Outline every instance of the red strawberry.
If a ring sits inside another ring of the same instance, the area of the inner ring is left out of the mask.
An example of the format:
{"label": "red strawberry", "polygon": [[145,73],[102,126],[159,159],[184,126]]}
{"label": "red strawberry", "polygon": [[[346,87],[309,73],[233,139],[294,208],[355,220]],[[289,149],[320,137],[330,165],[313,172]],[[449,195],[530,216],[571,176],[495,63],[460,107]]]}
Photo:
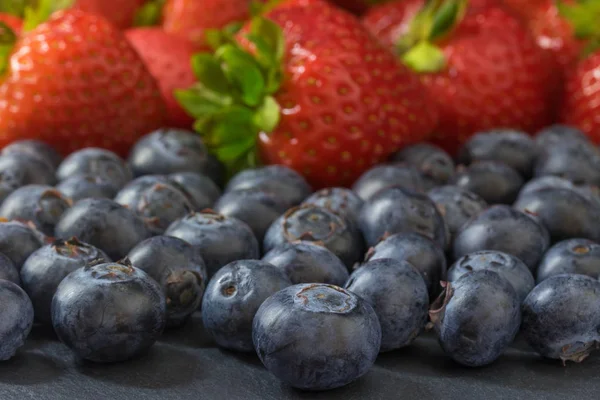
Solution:
{"label": "red strawberry", "polygon": [[[453,6],[457,6],[451,15],[455,20],[442,20],[447,25],[434,25],[432,30],[419,30],[423,15],[415,16],[423,10],[424,0],[402,0],[375,7],[366,15],[364,22],[370,31],[391,48],[398,51],[404,61],[414,69],[421,72],[422,81],[437,104],[440,112],[440,124],[434,141],[453,154],[473,134],[479,131],[501,127],[521,129],[528,132],[535,132],[549,122],[548,94],[550,78],[542,52],[516,18],[491,1],[477,1],[467,7],[462,18],[460,12],[463,1],[431,2],[427,4],[443,4],[434,12],[439,13]],[[422,32],[429,36],[419,37]],[[413,46],[418,43],[426,43],[419,46]]]}
{"label": "red strawberry", "polygon": [[131,27],[133,24],[136,12],[145,0],[77,0],[73,8],[81,10],[89,13],[101,15],[120,29],[125,29]]}
{"label": "red strawberry", "polygon": [[52,18],[19,38],[10,57],[10,69],[0,77],[0,148],[19,139],[39,139],[49,143],[65,154],[80,148],[90,146],[104,147],[126,156],[131,145],[141,136],[162,126],[164,121],[164,104],[155,81],[124,36],[102,17],[75,10],[55,13]]}
{"label": "red strawberry", "polygon": [[13,15],[4,13],[0,13],[0,22],[4,23],[15,32],[18,33],[21,31],[23,22],[21,19]]}
{"label": "red strawberry", "polygon": [[[428,103],[417,77],[399,64],[390,53],[377,43],[355,17],[320,0],[291,0],[280,5],[267,14],[268,19],[260,18],[254,20],[238,36],[241,47],[227,43],[214,54],[195,55],[194,64],[202,85],[177,95],[190,112],[198,118],[196,126],[219,158],[233,170],[254,163],[257,151],[263,163],[284,164],[302,173],[314,187],[349,185],[368,168],[380,162],[404,145],[421,141],[429,135],[436,123],[435,112]],[[242,49],[249,49],[253,56]]]}

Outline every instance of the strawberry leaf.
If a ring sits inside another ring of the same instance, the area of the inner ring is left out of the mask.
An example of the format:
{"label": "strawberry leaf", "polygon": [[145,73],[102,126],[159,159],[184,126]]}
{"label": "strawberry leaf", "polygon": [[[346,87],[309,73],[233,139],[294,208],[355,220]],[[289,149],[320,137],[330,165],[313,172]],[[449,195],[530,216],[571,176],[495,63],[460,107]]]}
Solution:
{"label": "strawberry leaf", "polygon": [[402,58],[403,62],[409,67],[415,71],[423,73],[429,73],[438,72],[444,69],[446,65],[446,57],[441,49],[429,42],[425,41],[422,41],[409,51],[404,54]]}
{"label": "strawberry leaf", "polygon": [[454,28],[462,19],[467,7],[467,0],[451,0],[443,3],[433,16],[433,22],[431,26],[428,38],[431,42],[445,36],[454,29]]}
{"label": "strawberry leaf", "polygon": [[218,61],[210,53],[199,53],[192,56],[191,62],[192,68],[196,78],[201,82],[203,86],[215,92],[226,94],[230,92],[230,87],[229,82]]}
{"label": "strawberry leaf", "polygon": [[280,106],[272,96],[265,97],[261,106],[257,109],[253,119],[254,125],[258,127],[261,131],[266,132],[272,132],[277,126],[280,120]]}
{"label": "strawberry leaf", "polygon": [[580,39],[600,38],[600,30],[598,26],[598,21],[600,18],[600,2],[596,1],[581,1],[574,3],[567,3],[562,0],[557,0],[555,3],[560,15],[569,21],[573,28],[575,33],[575,36]]}
{"label": "strawberry leaf", "polygon": [[229,44],[224,46],[217,51],[216,55],[221,61],[223,66],[223,70],[228,79],[236,90],[241,99],[246,105],[254,107],[260,104],[265,88],[265,80],[257,61],[250,55],[232,44]]}
{"label": "strawberry leaf", "polygon": [[222,46],[226,44],[235,42],[235,36],[243,26],[244,22],[233,22],[220,29],[209,29],[205,30],[204,35],[204,39],[207,44],[214,50],[216,50]]}
{"label": "strawberry leaf", "polygon": [[202,118],[219,112],[233,103],[233,99],[231,97],[216,93],[209,90],[202,86],[196,86],[192,88],[183,90],[175,90],[174,95],[175,97],[188,114],[196,118]]}
{"label": "strawberry leaf", "polygon": [[151,0],[144,3],[136,12],[133,25],[137,27],[150,26],[157,26],[162,16],[162,10],[166,0]]}
{"label": "strawberry leaf", "polygon": [[23,17],[26,6],[32,1],[28,0],[4,0],[0,2],[0,12],[9,14],[14,15],[18,17]]}
{"label": "strawberry leaf", "polygon": [[25,9],[23,30],[28,31],[32,30],[40,24],[46,21],[54,12],[72,7],[74,0],[38,0],[36,6],[27,6]]}
{"label": "strawberry leaf", "polygon": [[0,77],[7,71],[9,65],[10,57],[17,39],[16,35],[9,26],[0,21]]}

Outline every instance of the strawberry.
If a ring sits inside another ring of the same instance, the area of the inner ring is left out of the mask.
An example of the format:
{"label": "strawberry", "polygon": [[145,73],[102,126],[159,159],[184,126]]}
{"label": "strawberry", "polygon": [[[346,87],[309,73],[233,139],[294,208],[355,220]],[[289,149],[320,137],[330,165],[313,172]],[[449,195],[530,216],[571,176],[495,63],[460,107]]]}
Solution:
{"label": "strawberry", "polygon": [[543,54],[527,31],[516,18],[493,1],[477,1],[470,4],[463,0],[430,1],[424,6],[424,0],[401,0],[375,7],[364,17],[364,24],[374,35],[396,52],[405,63],[419,73],[432,99],[436,101],[440,114],[440,124],[433,141],[453,154],[470,136],[478,131],[502,127],[519,129],[529,132],[535,132],[550,121],[548,93],[551,74],[546,68]]}
{"label": "strawberry", "polygon": [[16,42],[10,57],[9,68],[0,77],[0,147],[20,139],[38,139],[48,142],[64,154],[89,146],[103,147],[125,156],[130,147],[139,137],[163,125],[165,112],[162,97],[155,81],[137,54],[120,31],[102,17],[77,10],[69,10],[56,13],[45,23],[22,35]]}
{"label": "strawberry", "polygon": [[89,13],[101,15],[113,24],[120,29],[125,29],[130,27],[133,25],[136,12],[140,6],[144,3],[144,0],[77,0],[73,6],[74,9],[78,9]]}
{"label": "strawberry", "polygon": [[5,13],[0,13],[0,22],[1,22],[5,24],[16,33],[19,33],[21,30],[23,22],[21,19],[13,15]]}
{"label": "strawberry", "polygon": [[303,174],[315,188],[338,185],[349,185],[368,168],[386,159],[389,155],[403,146],[423,140],[429,135],[436,123],[435,109],[430,106],[417,76],[399,64],[391,53],[378,44],[355,17],[320,0],[290,0],[275,7],[262,18],[254,18],[237,36],[237,41],[225,44],[213,54],[195,54],[192,63],[200,83],[190,90],[177,92],[177,97],[191,114],[197,118],[195,126],[203,135],[208,146],[232,172],[260,161],[269,164],[284,164]]}

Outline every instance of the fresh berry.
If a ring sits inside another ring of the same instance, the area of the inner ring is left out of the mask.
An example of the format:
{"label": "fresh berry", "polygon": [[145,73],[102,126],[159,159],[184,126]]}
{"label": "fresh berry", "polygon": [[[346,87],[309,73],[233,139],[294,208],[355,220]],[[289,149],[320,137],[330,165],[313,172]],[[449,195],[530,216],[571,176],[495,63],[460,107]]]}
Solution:
{"label": "fresh berry", "polygon": [[21,286],[21,281],[19,273],[12,260],[4,254],[0,253],[0,280],[4,280],[9,281]]}
{"label": "fresh berry", "polygon": [[201,304],[207,280],[207,273],[206,266],[199,250],[183,240],[174,237],[162,236],[155,236],[138,244],[128,253],[127,257],[135,267],[145,272],[159,284],[165,296],[167,307],[166,312],[167,326],[178,326],[184,323]]}
{"label": "fresh berry", "polygon": [[88,198],[107,198],[112,199],[117,194],[118,190],[110,180],[101,176],[90,174],[82,174],[80,175],[74,175],[60,182],[56,185],[56,189],[65,196],[75,202]]}
{"label": "fresh berry", "polygon": [[524,181],[520,174],[513,168],[503,163],[495,161],[480,161],[472,164],[467,167],[458,166],[457,173],[453,180],[453,184],[461,188],[476,194],[489,204],[511,204],[515,200]]}
{"label": "fresh berry", "polygon": [[262,303],[273,294],[293,284],[283,271],[264,261],[252,260],[239,260],[231,263],[220,269],[212,278],[208,286],[203,300],[202,311],[203,326],[220,346],[227,349],[243,352],[254,352],[252,337],[252,323],[255,315]]}
{"label": "fresh berry", "polygon": [[526,264],[533,272],[550,244],[549,235],[543,225],[539,223],[531,216],[505,205],[496,205],[488,208],[463,226],[458,232],[454,241],[453,251],[455,260],[472,253],[483,250],[494,250],[510,254],[518,258]]}
{"label": "fresh berry", "polygon": [[53,185],[56,181],[54,168],[44,162],[32,157],[26,156],[23,154],[7,154],[0,157],[0,172],[5,176],[14,184],[19,183],[19,186],[29,184]]}
{"label": "fresh berry", "polygon": [[290,209],[270,226],[265,235],[263,243],[263,248],[265,253],[279,245],[293,242],[298,240],[316,242],[327,248],[342,260],[349,269],[359,261],[364,253],[364,242],[362,236],[355,223],[350,221],[326,208],[310,205],[305,205]]}
{"label": "fresh berry", "polygon": [[426,195],[398,188],[391,188],[380,192],[364,204],[360,216],[360,227],[368,245],[373,246],[379,242],[384,236],[399,233],[419,233],[434,240],[444,250],[450,242],[449,232],[444,220],[434,204]]}
{"label": "fresh berry", "polygon": [[[254,319],[252,332],[253,342],[257,353],[262,362],[269,371],[284,382],[296,388],[306,390],[327,390],[343,386],[363,376],[373,365],[380,349],[381,339],[381,329],[376,313],[368,302],[347,290],[335,286],[315,283],[291,286],[276,293],[267,299],[260,307]],[[316,336],[321,340],[315,341]]]}
{"label": "fresh berry", "polygon": [[518,199],[527,195],[531,193],[546,189],[560,189],[575,190],[576,186],[569,180],[558,176],[550,175],[547,175],[536,178],[533,178],[522,186],[519,192]]}
{"label": "fresh berry", "polygon": [[489,206],[487,202],[478,195],[468,190],[458,186],[447,185],[431,189],[428,193],[429,198],[435,203],[440,213],[443,217],[450,231],[451,237],[454,237],[463,225],[472,218],[476,216]]}
{"label": "fresh berry", "polygon": [[381,326],[381,343],[380,352],[395,350],[410,345],[423,329],[427,320],[429,301],[428,290],[419,272],[408,262],[391,259],[377,259],[366,263],[352,273],[349,279],[344,287],[371,304],[377,315]]}
{"label": "fresh berry", "polygon": [[463,275],[452,283],[446,283],[445,291],[432,306],[430,313],[430,317],[443,350],[456,362],[463,365],[473,367],[488,365],[496,360],[512,343],[519,330],[521,321],[520,300],[512,286],[508,281],[495,272],[488,270],[477,270]]}
{"label": "fresh berry", "polygon": [[535,142],[539,150],[543,152],[557,144],[563,143],[567,143],[576,141],[588,143],[589,139],[581,129],[559,124],[554,124],[539,131],[535,137]]}
{"label": "fresh berry", "polygon": [[59,181],[63,181],[71,177],[79,175],[92,175],[96,177],[100,177],[110,182],[117,190],[121,188],[132,179],[132,174],[130,169],[123,159],[116,154],[108,150],[99,148],[86,148],[77,151],[69,155],[60,165],[56,173]]}
{"label": "fresh berry", "polygon": [[32,253],[43,245],[46,237],[33,226],[19,221],[9,221],[5,219],[0,219],[0,252],[7,256],[13,263],[16,268],[20,271],[25,261]]}
{"label": "fresh berry", "polygon": [[341,286],[345,283],[348,278],[348,269],[338,257],[324,246],[310,242],[304,241],[300,241],[292,243],[285,243],[277,246],[272,249],[263,256],[262,261],[267,262],[284,271],[291,280],[293,284],[310,283],[323,283]]}
{"label": "fresh berry", "polygon": [[0,312],[0,337],[2,337],[0,344],[0,361],[6,361],[13,357],[18,349],[24,345],[33,325],[34,311],[31,301],[23,289],[14,283],[6,280],[0,280],[0,301],[2,305]]}
{"label": "fresh berry", "polygon": [[209,278],[215,274],[220,268],[234,261],[244,259],[258,259],[260,255],[260,248],[258,242],[251,229],[243,222],[235,218],[227,217],[211,211],[193,212],[182,218],[173,222],[166,231],[165,235],[179,238],[186,241],[199,250],[205,262]]}
{"label": "fresh berry", "polygon": [[207,176],[200,173],[192,172],[179,172],[168,175],[167,177],[170,183],[186,194],[194,209],[198,211],[208,208],[212,208],[221,195],[221,190],[213,180]]}
{"label": "fresh berry", "polygon": [[537,272],[537,281],[538,283],[554,275],[567,274],[577,274],[586,275],[596,279],[600,278],[600,245],[588,239],[575,238],[560,242],[551,247],[545,254],[538,267]]}
{"label": "fresh berry", "polygon": [[302,205],[312,204],[313,205],[327,208],[337,213],[337,214],[347,218],[355,222],[358,222],[359,214],[364,202],[354,191],[346,188],[335,187],[318,190],[303,201]]}
{"label": "fresh berry", "polygon": [[56,150],[44,142],[37,140],[20,140],[12,143],[2,149],[1,155],[6,155],[10,154],[27,156],[44,162],[49,165],[54,169],[57,169],[63,159],[56,151]]}
{"label": "fresh berry", "polygon": [[597,305],[600,300],[600,281],[587,276],[571,274],[564,274],[550,277],[537,285],[525,300],[523,306],[523,312],[522,331],[526,340],[533,349],[543,357],[565,361],[581,362],[595,349],[600,338],[598,327],[600,319],[600,312]]}
{"label": "fresh berry", "polygon": [[119,29],[125,29],[131,27],[134,23],[136,11],[144,2],[144,0],[120,0],[117,2],[98,0],[76,0],[73,8],[81,10],[88,13],[100,15],[107,19],[111,23]]}
{"label": "fresh berry", "polygon": [[138,243],[145,239],[149,234],[143,220],[132,211],[109,199],[97,198],[99,199],[85,199],[78,202],[64,213],[56,226],[55,232],[56,238],[65,239],[75,237],[102,250],[113,260],[121,259]]}
{"label": "fresh berry", "polygon": [[420,143],[407,147],[394,155],[393,154],[392,161],[406,163],[417,168],[421,174],[422,178],[422,185],[425,190],[448,183],[453,176],[455,171],[455,164],[449,154],[439,147],[428,143]]}
{"label": "fresh berry", "polygon": [[352,187],[352,189],[363,201],[368,201],[381,191],[391,187],[396,187],[416,191],[422,191],[424,188],[423,177],[416,167],[408,165],[380,165],[372,168],[359,177]]}
{"label": "fresh berry", "polygon": [[157,283],[144,272],[132,266],[118,263],[107,263],[80,268],[69,274],[59,285],[52,301],[52,324],[59,339],[81,359],[104,363],[124,361],[145,353],[163,332],[166,324],[166,301],[161,289]]}
{"label": "fresh berry", "polygon": [[87,147],[102,147],[124,155],[139,137],[164,124],[165,106],[156,82],[121,32],[102,17],[77,10],[68,10],[53,14],[50,19],[19,38],[14,45],[7,71],[0,80],[0,148],[16,140],[35,139],[49,143],[63,154]]}
{"label": "fresh berry", "polygon": [[572,141],[570,142],[562,142],[554,146],[549,147],[541,154],[536,163],[534,174],[537,177],[549,175],[559,176],[570,180],[576,184],[583,184],[600,185],[600,151],[590,143],[579,141]]}
{"label": "fresh berry", "polygon": [[371,262],[382,259],[393,259],[400,262],[406,261],[416,268],[420,273],[425,282],[431,297],[436,295],[439,291],[439,282],[446,279],[446,272],[447,264],[444,252],[440,246],[432,240],[425,236],[415,233],[408,233],[406,234],[397,234],[386,237],[368,251],[365,260],[367,262]]}
{"label": "fresh berry", "polygon": [[39,322],[46,324],[51,324],[51,303],[58,286],[67,275],[76,270],[91,264],[106,263],[111,261],[105,253],[91,245],[81,242],[75,238],[67,240],[58,240],[42,247],[31,254],[24,264],[20,272],[23,288],[31,299],[35,312],[35,319]]}

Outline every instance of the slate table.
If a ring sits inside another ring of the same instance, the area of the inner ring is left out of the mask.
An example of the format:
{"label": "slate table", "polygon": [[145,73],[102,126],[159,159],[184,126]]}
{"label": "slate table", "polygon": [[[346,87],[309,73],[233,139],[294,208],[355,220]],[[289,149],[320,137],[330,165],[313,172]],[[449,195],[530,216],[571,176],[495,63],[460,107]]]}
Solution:
{"label": "slate table", "polygon": [[255,355],[240,355],[218,349],[203,331],[199,316],[178,331],[168,331],[146,356],[129,362],[111,365],[100,365],[79,361],[55,338],[51,329],[35,327],[26,345],[14,359],[0,364],[0,400],[188,400],[236,400],[339,399],[464,400],[575,400],[600,399],[600,356],[592,356],[581,364],[570,363],[565,368],[560,363],[540,359],[520,340],[497,362],[486,368],[470,369],[459,366],[444,356],[433,335],[427,334],[420,338],[409,348],[380,356],[374,368],[362,379],[344,388],[324,393],[304,393],[285,386],[268,373]]}

